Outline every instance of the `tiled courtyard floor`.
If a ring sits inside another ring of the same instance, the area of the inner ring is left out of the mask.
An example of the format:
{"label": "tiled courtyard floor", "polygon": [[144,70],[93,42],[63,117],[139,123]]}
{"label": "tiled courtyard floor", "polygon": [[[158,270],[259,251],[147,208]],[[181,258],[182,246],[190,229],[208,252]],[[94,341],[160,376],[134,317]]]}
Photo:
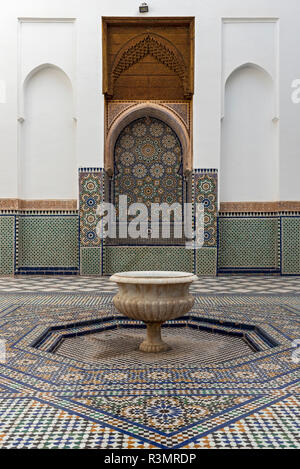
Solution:
{"label": "tiled courtyard floor", "polygon": [[266,448],[300,448],[299,415],[299,356],[295,341],[300,340],[300,277],[226,276],[215,278],[201,278],[192,288],[196,298],[195,306],[187,317],[168,324],[163,333],[173,347],[171,351],[150,358],[135,349],[144,332],[137,323],[121,318],[112,305],[112,299],[115,288],[106,278],[78,277],[25,277],[0,279],[0,337],[6,344],[6,358],[0,365],[0,448]]}
{"label": "tiled courtyard floor", "polygon": [[[216,277],[199,277],[199,280],[193,284],[192,290],[201,294],[260,293],[300,293],[300,277],[262,276],[264,275],[254,276],[230,276],[224,275]],[[59,292],[67,291],[82,292],[116,292],[116,287],[114,283],[109,282],[108,277],[68,276],[55,277],[51,276],[18,276],[14,277],[0,277],[0,292]]]}

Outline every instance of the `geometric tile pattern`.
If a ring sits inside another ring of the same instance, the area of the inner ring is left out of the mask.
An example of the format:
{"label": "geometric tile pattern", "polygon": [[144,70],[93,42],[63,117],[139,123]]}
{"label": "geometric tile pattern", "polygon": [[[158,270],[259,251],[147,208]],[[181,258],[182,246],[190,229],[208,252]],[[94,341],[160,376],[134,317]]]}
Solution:
{"label": "geometric tile pattern", "polygon": [[104,266],[103,270],[106,275],[121,271],[138,270],[169,270],[193,272],[193,250],[187,249],[184,247],[166,246],[162,247],[156,246],[134,246],[106,246],[105,251]]}
{"label": "geometric tile pattern", "polygon": [[288,396],[263,409],[253,413],[237,422],[222,428],[196,441],[181,448],[196,449],[206,448],[217,449],[228,448],[251,449],[254,447],[258,449],[269,449],[267,448],[282,449],[286,448],[293,449],[299,449],[299,429],[296,423],[300,421],[300,399],[296,396]]}
{"label": "geometric tile pattern", "polygon": [[0,218],[0,275],[12,275],[14,272],[14,238],[15,220],[15,216],[1,215]]}
{"label": "geometric tile pattern", "polygon": [[16,273],[49,273],[53,272],[58,273],[78,273],[78,215],[18,215],[17,236],[16,267]]}
{"label": "geometric tile pattern", "polygon": [[300,217],[282,217],[281,220],[282,246],[282,274],[300,274]]}
{"label": "geometric tile pattern", "polygon": [[99,218],[96,214],[97,206],[102,202],[104,194],[104,172],[102,168],[79,168],[79,202],[80,224],[80,246],[89,247],[97,247],[101,246],[101,240],[96,233],[96,228]]}
{"label": "geometric tile pattern", "polygon": [[[28,398],[21,396],[18,398],[9,399],[9,398],[0,399],[0,426],[1,430],[0,447],[10,449],[10,448],[43,449],[79,449],[114,448],[117,442],[119,447],[124,441],[126,445],[130,444],[130,438],[109,428],[96,423],[91,420],[87,420],[84,416],[80,416],[49,404],[38,398]],[[17,426],[18,420],[21,423]]]}
{"label": "geometric tile pattern", "polygon": [[[144,215],[144,225],[145,229],[142,236],[135,238],[128,236],[121,238],[117,229],[117,238],[106,238],[106,245],[177,245],[184,244],[184,233],[179,233],[174,240],[174,231],[172,226],[171,232],[166,238],[162,236],[161,223],[155,223],[159,231],[154,239],[149,236],[151,203],[162,204],[179,204],[177,219],[177,223],[182,231],[183,212],[182,207],[185,193],[182,172],[182,152],[180,142],[177,136],[167,124],[155,118],[147,116],[139,119],[126,126],[119,135],[115,147],[115,152],[113,186],[113,193],[110,200],[115,204],[117,215],[117,220],[119,220],[118,208],[120,195],[126,196],[128,206],[134,203],[144,203],[147,211]],[[132,213],[128,218],[129,223],[134,217]],[[170,219],[164,215],[165,219]]]}
{"label": "geometric tile pattern", "polygon": [[98,275],[98,276],[102,275],[102,265],[101,256],[102,258],[101,248],[95,247],[80,247],[80,274],[83,275]]}
{"label": "geometric tile pattern", "polygon": [[115,191],[114,201],[117,206],[119,195],[127,195],[127,201],[129,205],[136,202],[146,204],[149,208],[151,203],[166,203],[171,204],[175,202],[182,203],[183,190],[182,183],[182,152],[179,139],[172,129],[165,123],[153,117],[144,117],[129,124],[119,135],[115,148],[115,175],[114,179]]}
{"label": "geometric tile pattern", "polygon": [[88,366],[75,359],[70,359],[33,347],[30,341],[33,335],[50,328],[109,318],[111,322],[120,321],[112,303],[112,295],[94,292],[89,294],[79,293],[2,294],[0,298],[0,318],[1,336],[7,342],[7,362],[0,365],[0,448],[144,448],[148,449],[181,448],[299,448],[299,364],[292,360],[293,342],[300,334],[299,314],[300,310],[300,295],[255,295],[251,297],[240,295],[198,295],[191,315],[205,319],[207,324],[217,320],[226,328],[226,322],[241,326],[251,324],[263,329],[268,328],[279,341],[277,346],[219,363],[178,366],[179,361],[166,366],[161,363],[123,365],[113,367],[98,363]]}
{"label": "geometric tile pattern", "polygon": [[194,189],[193,199],[194,203],[204,204],[204,246],[207,247],[217,246],[217,215],[218,193],[218,174],[216,169],[194,169],[193,176],[193,191]]}
{"label": "geometric tile pattern", "polygon": [[268,271],[274,271],[278,270],[280,266],[279,249],[279,221],[277,217],[231,217],[227,216],[225,217],[219,217],[219,248],[218,265],[219,271],[253,271],[257,270]]}
{"label": "geometric tile pattern", "polygon": [[207,275],[216,276],[217,258],[217,247],[212,247],[208,248],[204,247],[199,249],[195,250],[196,263],[196,267],[195,271],[196,275],[202,276]]}

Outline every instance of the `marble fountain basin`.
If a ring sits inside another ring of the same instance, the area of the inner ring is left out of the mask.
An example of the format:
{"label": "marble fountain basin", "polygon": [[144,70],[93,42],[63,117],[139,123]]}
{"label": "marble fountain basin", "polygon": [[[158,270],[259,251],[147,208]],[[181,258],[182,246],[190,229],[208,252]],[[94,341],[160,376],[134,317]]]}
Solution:
{"label": "marble fountain basin", "polygon": [[165,321],[183,316],[193,307],[194,302],[194,298],[189,292],[189,287],[192,282],[197,280],[197,276],[191,273],[171,271],[133,271],[127,272],[117,273],[111,276],[110,280],[117,283],[118,287],[118,292],[114,298],[113,302],[117,310],[126,317],[137,320],[143,321],[147,327],[145,340],[140,344],[139,349],[144,352],[160,352],[168,350],[170,347],[161,339],[161,326]]}

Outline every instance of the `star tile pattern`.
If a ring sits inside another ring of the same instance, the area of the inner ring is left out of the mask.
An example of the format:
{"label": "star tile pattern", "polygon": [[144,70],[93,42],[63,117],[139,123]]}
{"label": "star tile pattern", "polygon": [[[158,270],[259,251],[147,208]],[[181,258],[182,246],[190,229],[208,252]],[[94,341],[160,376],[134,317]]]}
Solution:
{"label": "star tile pattern", "polygon": [[[217,200],[218,194],[217,190],[218,180],[217,181],[218,175],[217,170],[194,169],[193,180],[193,186],[194,192],[193,196],[194,204],[203,204],[204,208],[204,217],[203,221],[204,227],[204,247],[210,246],[209,247],[217,245]],[[199,221],[197,216],[197,212],[194,209],[196,226]]]}
{"label": "star tile pattern", "polygon": [[[228,332],[233,324],[241,328],[251,324],[268,333],[268,337],[276,340],[276,344],[247,353],[239,357],[226,357],[223,362],[200,363],[187,361],[184,366],[177,359],[146,363],[142,361],[131,364],[120,356],[119,364],[109,365],[109,361],[84,363],[76,357],[67,357],[36,345],[36,340],[49,328],[72,328],[76,338],[78,328],[100,322],[110,332],[135,331],[133,322],[122,329],[122,321],[112,304],[112,293],[99,291],[99,283],[94,285],[94,291],[71,291],[58,290],[59,279],[45,279],[56,291],[40,291],[4,292],[4,285],[0,298],[0,337],[6,341],[6,362],[0,364],[0,448],[7,448],[265,448],[299,448],[299,365],[294,341],[299,338],[299,324],[300,298],[295,292],[279,293],[223,293],[227,286],[223,277],[218,285],[224,289],[216,294],[207,293],[196,294],[195,307],[191,313],[198,328],[193,328],[193,335],[198,332],[203,321],[214,326],[217,320]],[[234,279],[240,290],[249,288],[252,282],[250,278]],[[266,292],[274,279],[263,278],[255,284]],[[292,291],[299,279],[284,279]],[[190,329],[181,327],[182,335]],[[177,331],[174,325],[167,330]],[[283,284],[278,279],[277,288]],[[8,291],[11,279],[7,279]]]}
{"label": "star tile pattern", "polygon": [[79,212],[80,218],[80,245],[83,247],[98,247],[101,245],[101,241],[96,232],[96,228],[99,218],[96,213],[97,207],[102,201],[104,190],[104,171],[100,168],[80,168],[79,173]]}

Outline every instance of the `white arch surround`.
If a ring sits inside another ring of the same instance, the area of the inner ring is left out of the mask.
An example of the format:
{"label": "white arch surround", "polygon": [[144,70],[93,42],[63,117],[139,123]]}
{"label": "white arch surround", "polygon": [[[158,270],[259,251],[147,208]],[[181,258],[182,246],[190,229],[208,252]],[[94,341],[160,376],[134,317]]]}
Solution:
{"label": "white arch surround", "polygon": [[278,111],[277,94],[275,91],[276,86],[274,77],[272,75],[266,68],[259,64],[254,62],[244,62],[237,66],[225,77],[223,90],[222,97],[222,114],[221,118],[223,119],[226,111],[225,106],[225,92],[227,84],[233,75],[241,71],[246,68],[250,68],[261,72],[266,74],[273,83],[274,88],[273,99],[274,112],[273,119],[276,120],[278,119]]}
{"label": "white arch surround", "polygon": [[221,128],[220,202],[258,202],[278,200],[278,153],[277,120],[275,116],[274,98],[275,94],[275,83],[270,74],[263,68],[256,64],[247,63],[238,67],[230,73],[226,80],[225,90],[224,115]]}
{"label": "white arch surround", "polygon": [[180,141],[182,147],[183,169],[186,176],[192,171],[192,155],[190,139],[188,132],[184,124],[174,113],[162,106],[155,103],[141,103],[131,107],[120,114],[111,127],[106,138],[104,158],[104,168],[109,176],[113,176],[114,166],[114,149],[116,141],[119,135],[125,127],[135,120],[142,117],[153,117],[161,120],[171,127],[177,135]]}
{"label": "white arch surround", "polygon": [[270,79],[273,80],[273,76],[271,74],[266,68],[259,64],[254,62],[244,62],[234,68],[227,76],[225,79],[225,85],[226,87],[226,83],[231,76],[236,72],[243,68],[248,67],[252,67],[265,73],[268,75],[269,75]]}
{"label": "white arch surround", "polygon": [[72,83],[70,78],[69,76],[62,68],[55,64],[51,63],[43,63],[33,68],[26,76],[23,81],[23,86],[25,86],[27,81],[31,79],[34,75],[45,68],[53,68],[59,70],[64,74],[65,74],[68,79],[69,79],[70,83]]}
{"label": "white arch surround", "polygon": [[[72,87],[73,101],[74,99],[74,94],[73,85],[72,81],[70,77],[62,68],[57,65],[53,63],[49,63],[45,62],[38,65],[28,72],[21,84],[21,87],[19,95],[19,121],[23,122],[25,120],[25,116],[24,99],[26,87],[28,83],[36,74],[45,69],[51,69],[59,71],[64,74],[69,82],[71,89]],[[73,113],[75,116],[74,101],[73,103]]]}
{"label": "white arch surround", "polygon": [[67,74],[59,67],[52,64],[42,64],[33,69],[26,77],[23,84],[24,108],[24,120],[20,129],[20,147],[19,151],[20,179],[19,185],[20,197],[24,199],[74,199],[77,195],[76,181],[77,165],[75,154],[75,124],[73,118],[73,90],[71,81]]}

